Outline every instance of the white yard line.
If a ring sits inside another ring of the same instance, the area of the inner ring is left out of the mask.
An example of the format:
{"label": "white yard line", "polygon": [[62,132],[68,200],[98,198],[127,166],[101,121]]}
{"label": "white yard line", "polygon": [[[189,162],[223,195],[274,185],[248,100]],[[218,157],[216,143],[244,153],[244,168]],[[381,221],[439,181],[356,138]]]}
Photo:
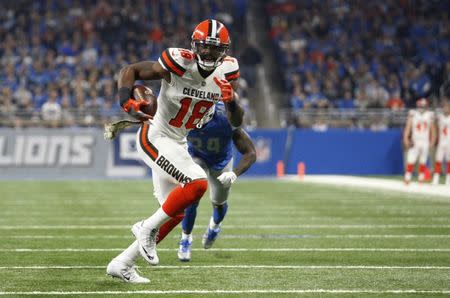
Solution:
{"label": "white yard line", "polygon": [[[382,215],[384,222],[395,221],[393,222],[407,224],[411,222],[415,223],[426,220],[429,223],[450,223],[450,217],[442,214],[437,215],[435,211],[423,215],[415,212],[410,212],[406,210],[402,211],[397,211],[386,207],[385,209],[371,212],[358,212],[358,216],[351,216],[352,222],[364,222],[370,220],[374,221],[379,220]],[[44,217],[32,217],[25,215],[32,221],[38,223],[42,222],[59,224],[61,222],[70,222],[73,224],[87,224],[98,225],[114,223],[120,223],[127,224],[135,222],[143,217],[140,216],[127,218],[118,216],[109,218],[87,217],[55,217],[50,214]],[[325,222],[348,221],[348,215],[352,215],[350,210],[345,210],[339,215],[311,216],[293,212],[288,214],[275,212],[267,213],[261,213],[257,210],[251,215],[245,215],[246,219],[255,223],[268,216],[275,216],[287,219],[294,219],[298,221],[299,217],[302,222],[309,223],[318,222],[322,223]],[[0,213],[0,225],[10,225],[15,221],[20,222],[18,219],[23,217],[15,215],[16,216],[3,217]],[[210,215],[205,214],[197,217],[197,220],[201,222],[210,220]],[[237,219],[241,216],[233,212],[230,216]]]}
{"label": "white yard line", "polygon": [[[374,270],[395,270],[399,269],[406,270],[450,270],[450,266],[368,266],[360,265],[362,266],[326,265],[160,265],[151,268],[152,270],[159,269],[344,269],[357,270],[361,269]],[[84,266],[1,266],[0,270],[24,269],[25,270],[44,270],[51,269],[60,270],[83,269],[106,269],[106,266],[91,266],[88,265]]]}
{"label": "white yard line", "polygon": [[269,293],[274,294],[305,294],[309,293],[314,294],[326,293],[339,294],[449,294],[450,290],[445,289],[441,290],[427,290],[405,289],[380,290],[364,289],[288,289],[284,290],[280,289],[250,289],[248,290],[146,290],[124,291],[46,291],[48,292],[41,291],[19,292],[0,292],[0,295],[122,295],[126,294],[130,295],[133,294],[137,295],[150,294],[167,294],[171,295],[176,294],[247,294],[258,293],[265,294]]}
{"label": "white yard line", "polygon": [[[200,248],[193,248],[192,251],[221,252],[450,252],[450,248],[211,248],[207,250]],[[13,248],[11,249],[0,249],[0,252],[119,252],[123,250],[123,248],[63,248],[45,249],[39,248],[35,249],[31,248]],[[177,249],[159,248],[158,251],[177,251]]]}
{"label": "white yard line", "polygon": [[[408,228],[450,228],[450,224],[299,224],[297,225],[224,225],[224,228],[235,229],[274,229],[305,228],[318,229],[326,228],[341,229],[392,229],[401,228],[399,229]],[[105,230],[114,229],[130,229],[131,225],[0,225],[0,230],[15,230],[38,229],[96,229],[100,230],[107,229]]]}
{"label": "white yard line", "polygon": [[[381,239],[386,238],[393,239],[400,238],[398,239],[432,238],[450,238],[450,234],[408,234],[404,235],[388,234],[366,234],[360,235],[354,234],[343,235],[297,234],[227,234],[219,236],[224,239],[377,239],[377,238]],[[10,235],[8,236],[0,236],[0,239],[14,239],[18,240],[39,239],[118,239],[133,239],[133,235]],[[172,235],[172,239],[178,239],[180,235]],[[201,234],[194,234],[194,237],[199,238],[203,235]]]}
{"label": "white yard line", "polygon": [[[307,175],[301,180],[296,176],[287,176],[283,179],[290,181],[300,181],[310,183],[324,184],[345,187],[355,187],[362,190],[379,191],[393,191],[412,194],[427,195],[450,198],[450,186],[440,185],[421,184],[413,182],[408,185],[406,185],[401,181],[389,179],[349,176],[331,175]],[[424,198],[428,198],[423,196]]]}

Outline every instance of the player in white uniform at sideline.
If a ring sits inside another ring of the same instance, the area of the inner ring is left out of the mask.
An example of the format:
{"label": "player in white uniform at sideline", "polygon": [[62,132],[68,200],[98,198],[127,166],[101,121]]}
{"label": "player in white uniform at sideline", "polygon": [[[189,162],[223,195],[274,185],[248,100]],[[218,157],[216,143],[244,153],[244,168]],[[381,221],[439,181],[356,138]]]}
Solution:
{"label": "player in white uniform at sideline", "polygon": [[404,182],[408,184],[410,183],[416,162],[419,161],[419,173],[418,178],[419,182],[425,182],[425,170],[430,148],[434,146],[436,137],[434,118],[434,113],[427,110],[428,102],[426,98],[421,98],[416,103],[417,109],[409,112],[408,118],[403,136],[403,143],[406,150],[407,148],[407,153],[406,157],[407,161],[404,178]]}
{"label": "player in white uniform at sideline", "polygon": [[438,140],[438,144],[435,156],[434,172],[433,179],[433,184],[435,185],[439,184],[440,175],[442,171],[442,164],[445,158],[446,164],[447,162],[445,184],[450,186],[450,103],[447,99],[443,104],[443,108],[442,113],[437,116]]}
{"label": "player in white uniform at sideline", "polygon": [[[150,122],[144,122],[137,133],[137,147],[139,155],[152,170],[154,193],[161,206],[152,216],[133,225],[132,231],[137,240],[110,262],[107,268],[107,274],[132,283],[149,283],[148,279],[140,276],[133,267],[139,254],[151,265],[156,265],[160,262],[156,252],[156,243],[160,241],[183,219],[184,209],[201,198],[207,189],[208,183],[205,171],[193,161],[187,150],[186,135],[202,121],[202,119],[218,100],[224,101],[228,119],[233,126],[237,127],[241,125],[243,117],[243,110],[236,101],[237,96],[233,90],[237,88],[239,73],[239,67],[236,59],[226,55],[230,45],[230,39],[228,31],[222,23],[212,19],[204,21],[197,25],[192,35],[191,50],[176,48],[166,49],[157,62],[146,61],[128,65],[120,71],[118,82],[120,103],[124,110],[137,119],[146,120],[152,118],[141,111],[141,105],[149,104],[144,101],[137,101],[131,98],[131,89],[136,80],[161,80],[161,89],[157,100],[158,106],[154,119]],[[233,175],[225,175],[225,183]]]}

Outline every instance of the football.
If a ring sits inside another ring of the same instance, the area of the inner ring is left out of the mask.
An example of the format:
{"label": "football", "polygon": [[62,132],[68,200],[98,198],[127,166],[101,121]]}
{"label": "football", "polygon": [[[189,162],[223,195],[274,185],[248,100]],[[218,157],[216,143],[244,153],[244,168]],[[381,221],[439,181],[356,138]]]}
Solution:
{"label": "football", "polygon": [[156,112],[157,108],[157,100],[151,88],[148,87],[143,85],[134,85],[132,89],[132,98],[137,101],[141,101],[142,100],[146,101],[150,104],[141,106],[141,111],[149,115],[154,116]]}

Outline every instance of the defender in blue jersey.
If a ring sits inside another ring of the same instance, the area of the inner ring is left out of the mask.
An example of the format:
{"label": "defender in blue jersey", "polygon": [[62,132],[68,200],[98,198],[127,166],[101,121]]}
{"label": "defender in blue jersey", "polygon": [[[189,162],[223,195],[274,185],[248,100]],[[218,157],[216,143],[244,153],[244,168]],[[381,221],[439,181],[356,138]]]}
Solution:
{"label": "defender in blue jersey", "polygon": [[[188,149],[195,162],[199,164],[205,171],[207,175],[210,188],[210,197],[213,208],[213,213],[208,226],[202,240],[203,246],[206,249],[210,248],[213,244],[220,232],[220,225],[224,218],[228,208],[227,201],[231,184],[255,162],[256,158],[256,152],[253,144],[247,133],[241,128],[236,128],[232,127],[227,118],[225,107],[223,103],[217,103],[213,112],[205,117],[203,123],[198,124],[198,129],[192,130],[187,137],[189,146]],[[182,222],[182,228],[183,230],[178,253],[179,260],[188,262],[191,258],[191,248],[193,239],[191,235],[195,221],[198,202],[185,209],[185,216]],[[233,169],[233,165],[232,150],[233,144],[242,155],[241,159],[237,166]]]}

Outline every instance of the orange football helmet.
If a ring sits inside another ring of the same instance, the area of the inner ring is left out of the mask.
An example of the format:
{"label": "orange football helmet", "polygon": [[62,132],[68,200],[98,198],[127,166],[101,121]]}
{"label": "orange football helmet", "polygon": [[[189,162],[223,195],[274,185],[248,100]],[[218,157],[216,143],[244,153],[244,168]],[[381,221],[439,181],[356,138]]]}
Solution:
{"label": "orange football helmet", "polygon": [[227,28],[219,21],[212,19],[201,21],[195,28],[191,38],[191,46],[197,61],[200,67],[205,70],[210,71],[219,66],[223,61],[229,49],[231,41]]}

